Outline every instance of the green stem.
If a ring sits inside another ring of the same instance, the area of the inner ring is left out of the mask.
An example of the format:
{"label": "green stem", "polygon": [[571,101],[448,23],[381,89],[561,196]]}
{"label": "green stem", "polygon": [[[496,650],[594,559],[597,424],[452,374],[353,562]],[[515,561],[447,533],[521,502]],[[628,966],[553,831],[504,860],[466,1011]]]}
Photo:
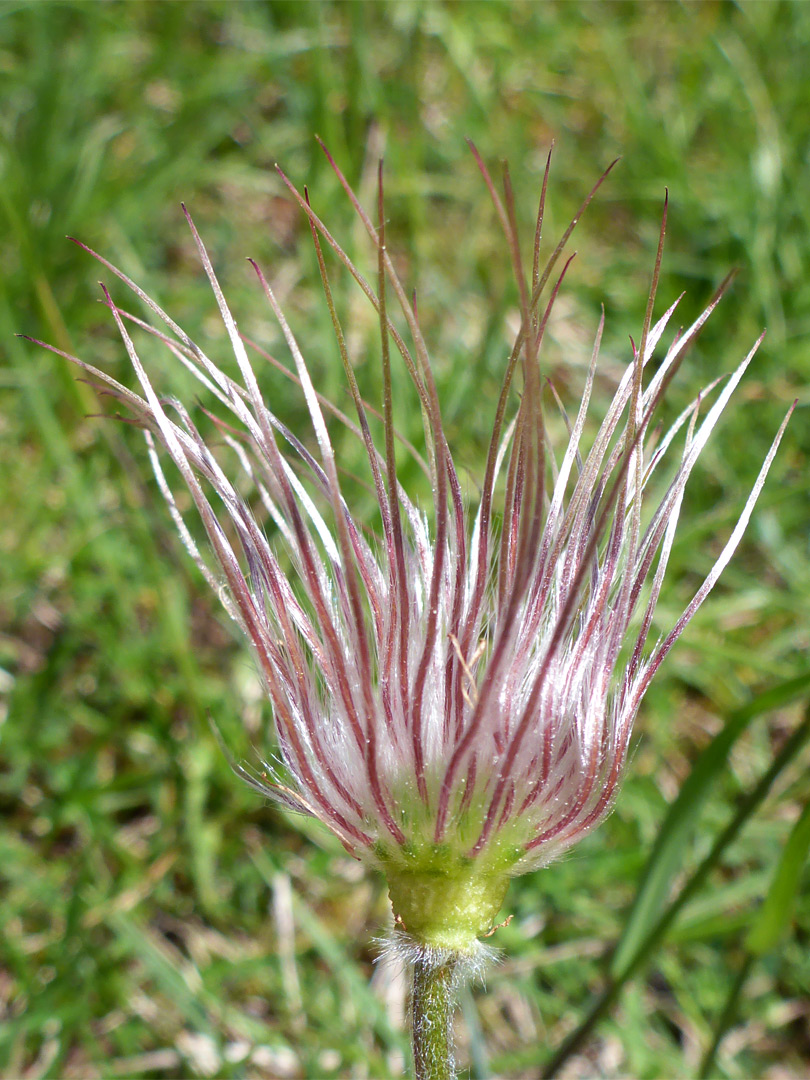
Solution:
{"label": "green stem", "polygon": [[452,1028],[456,967],[459,960],[452,953],[438,961],[433,950],[426,950],[425,954],[413,963],[412,1004],[413,1048],[415,1080],[454,1080],[453,1036]]}

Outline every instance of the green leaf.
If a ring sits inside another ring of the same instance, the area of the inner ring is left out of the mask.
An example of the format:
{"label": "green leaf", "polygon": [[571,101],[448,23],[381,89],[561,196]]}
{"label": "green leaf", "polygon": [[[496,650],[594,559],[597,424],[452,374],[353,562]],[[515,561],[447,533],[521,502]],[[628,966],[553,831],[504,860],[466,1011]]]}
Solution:
{"label": "green leaf", "polygon": [[801,695],[810,684],[810,671],[768,690],[733,712],[723,728],[699,757],[667,815],[644,871],[627,921],[610,963],[610,975],[618,979],[632,961],[650,929],[657,921],[668,897],[674,876],[683,865],[699,812],[717,777],[725,767],[730,750],[755,717],[788,703]]}
{"label": "green leaf", "polygon": [[774,949],[791,920],[794,904],[800,887],[802,874],[810,849],[810,802],[808,802],[792,830],[779,861],[766,898],[745,941],[745,946],[751,952],[760,956]]}

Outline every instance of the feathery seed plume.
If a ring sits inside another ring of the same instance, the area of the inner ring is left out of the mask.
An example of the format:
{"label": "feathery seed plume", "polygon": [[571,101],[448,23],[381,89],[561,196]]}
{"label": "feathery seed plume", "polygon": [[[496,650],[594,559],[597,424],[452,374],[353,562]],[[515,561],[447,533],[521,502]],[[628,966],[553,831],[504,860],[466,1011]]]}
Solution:
{"label": "feathery seed plume", "polygon": [[[68,357],[102,382],[144,430],[156,479],[187,550],[251,643],[272,708],[277,740],[276,763],[236,768],[259,791],[323,822],[352,854],[386,874],[401,940],[439,969],[451,954],[473,954],[496,917],[511,877],[548,863],[578,841],[607,815],[619,786],[635,715],[655,673],[716,582],[743,535],[788,420],[784,418],[737,523],[704,582],[669,632],[651,642],[651,628],[689,475],[760,344],[759,340],[731,375],[703,390],[660,438],[652,438],[652,421],[667,386],[723,292],[651,364],[679,301],[652,321],[666,223],[666,206],[644,325],[603,421],[591,440],[584,439],[604,322],[600,319],[582,395],[565,447],[553,448],[545,428],[540,353],[549,318],[569,262],[554,276],[571,231],[607,172],[600,179],[543,267],[539,254],[548,172],[545,168],[530,277],[523,272],[508,170],[502,197],[473,147],[503,229],[519,290],[522,323],[506,363],[478,503],[470,507],[445,437],[437,391],[417,313],[386,251],[380,170],[376,226],[330,157],[377,255],[376,286],[365,279],[301,193],[280,174],[310,224],[328,309],[357,418],[352,421],[322,399],[294,334],[262,269],[252,266],[283,334],[311,420],[315,449],[283,422],[262,395],[255,369],[190,215],[183,208],[230,341],[239,374],[226,372],[132,281],[98,254],[94,256],[150,308],[162,329],[126,313],[101,286],[142,389],[140,395],[77,357]],[[360,394],[327,273],[325,250],[342,262],[378,315],[383,386],[381,446],[372,439],[373,411]],[[423,413],[433,503],[428,512],[413,502],[398,480],[392,385],[392,350],[407,369]],[[134,330],[147,331],[196,378],[212,406],[230,417],[217,419],[220,446],[205,441],[185,404],[159,396],[132,340]],[[345,500],[326,414],[333,413],[362,443],[379,511],[381,535],[370,540]],[[192,497],[210,543],[208,554],[200,550],[182,516],[158,449],[170,457]],[[653,474],[671,461],[669,485],[652,498]],[[221,464],[222,448],[240,464],[239,478]],[[388,311],[395,304],[407,329],[407,341]],[[267,539],[265,523],[274,529],[286,555]]]}

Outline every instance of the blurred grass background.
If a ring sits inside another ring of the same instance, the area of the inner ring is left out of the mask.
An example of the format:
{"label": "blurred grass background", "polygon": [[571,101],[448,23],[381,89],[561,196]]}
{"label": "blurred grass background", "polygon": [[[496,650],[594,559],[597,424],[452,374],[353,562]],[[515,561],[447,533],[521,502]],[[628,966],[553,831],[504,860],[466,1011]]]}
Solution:
{"label": "blurred grass background", "polygon": [[[496,936],[506,959],[462,1005],[462,1059],[473,1076],[535,1077],[603,985],[606,952],[619,936],[667,810],[711,736],[755,694],[806,676],[810,597],[807,392],[810,318],[810,7],[804,3],[265,3],[2,3],[0,7],[0,497],[0,1073],[10,1077],[379,1077],[400,1075],[409,1050],[402,1031],[403,988],[395,973],[374,966],[374,937],[389,919],[385,892],[315,828],[265,805],[231,776],[204,718],[259,738],[268,721],[248,655],[188,564],[151,485],[142,442],[132,430],[91,417],[100,407],[69,366],[12,335],[38,335],[129,380],[124,352],[98,299],[99,267],[63,237],[78,235],[136,278],[187,328],[223,357],[227,347],[177,204],[184,199],[209,246],[242,329],[273,348],[279,339],[243,259],[254,255],[277,285],[323,389],[346,406],[306,226],[272,169],[278,160],[361,264],[370,254],[312,135],[319,133],[371,206],[377,155],[385,155],[390,244],[419,296],[456,459],[480,478],[489,422],[516,300],[498,227],[463,137],[472,137],[489,163],[508,156],[525,225],[530,225],[547,145],[556,138],[546,236],[560,233],[604,165],[623,157],[577,230],[577,257],[555,319],[545,360],[566,399],[574,402],[603,300],[608,314],[600,395],[603,405],[643,313],[665,185],[670,189],[670,222],[658,312],[685,288],[681,322],[694,318],[732,265],[742,271],[672,388],[672,410],[742,357],[764,326],[767,340],[693,481],[657,625],[671,624],[727,535],[785,408],[801,401],[743,546],[647,697],[623,794],[611,819],[558,866],[515,883],[508,904],[516,919]],[[568,1076],[691,1077],[716,1035],[736,980],[742,988],[711,1075],[798,1078],[810,1071],[810,898],[803,891],[777,945],[748,965],[745,941],[810,788],[807,750],[797,754],[615,1008],[563,1068]],[[736,742],[675,851],[674,888],[687,878],[798,722],[799,704],[759,714]],[[373,320],[349,289],[338,289],[361,379],[370,394],[378,384]],[[306,431],[300,399],[274,375],[265,383],[276,411]],[[419,417],[403,411],[400,424],[418,436]]]}

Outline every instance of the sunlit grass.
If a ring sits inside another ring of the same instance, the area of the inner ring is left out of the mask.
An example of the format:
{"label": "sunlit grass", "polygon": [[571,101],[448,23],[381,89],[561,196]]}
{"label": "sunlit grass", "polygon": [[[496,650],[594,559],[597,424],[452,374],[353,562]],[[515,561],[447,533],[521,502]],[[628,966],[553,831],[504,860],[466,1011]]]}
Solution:
{"label": "sunlit grass", "polygon": [[[178,210],[181,198],[192,208],[244,330],[275,349],[279,344],[243,259],[252,254],[268,269],[321,365],[324,392],[346,404],[328,324],[311,321],[316,270],[303,220],[293,212],[271,167],[277,159],[363,258],[359,233],[311,138],[317,131],[368,195],[376,156],[385,155],[390,244],[418,293],[455,456],[479,477],[490,413],[516,303],[493,215],[463,138],[471,135],[489,160],[509,155],[520,207],[531,210],[547,145],[556,138],[548,236],[560,231],[601,169],[618,153],[624,158],[579,228],[579,253],[547,357],[556,384],[574,399],[602,299],[608,308],[603,390],[640,325],[664,187],[672,200],[662,305],[688,286],[686,323],[734,264],[742,271],[688,362],[684,388],[732,368],[764,326],[769,329],[742,403],[726,418],[692,490],[659,617],[664,627],[711,563],[710,538],[727,533],[788,402],[807,402],[810,283],[806,65],[810,20],[804,5],[270,4],[4,4],[0,11],[0,339],[2,408],[0,656],[4,717],[0,779],[0,1071],[10,1076],[183,1076],[216,1064],[217,1076],[396,1076],[408,1051],[397,1021],[404,991],[389,970],[372,968],[373,938],[388,917],[385,892],[313,826],[270,809],[233,781],[205,722],[210,711],[231,738],[261,743],[268,720],[250,661],[189,570],[164,514],[140,485],[147,474],[140,441],[120,425],[87,417],[100,407],[59,361],[12,337],[18,330],[51,340],[126,378],[126,359],[97,300],[96,267],[63,237],[76,234],[121,264],[195,332],[226,347]],[[618,938],[668,807],[725,717],[755,694],[806,672],[809,606],[806,410],[799,409],[741,552],[647,697],[627,786],[611,820],[563,863],[513,886],[514,922],[498,934],[508,956],[460,1027],[474,1075],[535,1076],[603,987],[604,951]],[[810,795],[806,753],[783,776],[659,950],[588,1043],[581,1071],[644,1077],[695,1075],[745,955],[743,945],[793,823]],[[773,1065],[806,1073],[809,901],[800,896],[791,933],[751,970],[734,1035],[719,1048],[717,1075],[762,1075]],[[754,717],[709,788],[677,855],[676,885],[695,868],[799,719],[796,702]],[[353,328],[359,376],[370,394],[379,384],[374,322],[358,309]],[[277,411],[294,423],[304,406],[268,371]],[[416,439],[422,420],[405,408],[400,421]]]}

